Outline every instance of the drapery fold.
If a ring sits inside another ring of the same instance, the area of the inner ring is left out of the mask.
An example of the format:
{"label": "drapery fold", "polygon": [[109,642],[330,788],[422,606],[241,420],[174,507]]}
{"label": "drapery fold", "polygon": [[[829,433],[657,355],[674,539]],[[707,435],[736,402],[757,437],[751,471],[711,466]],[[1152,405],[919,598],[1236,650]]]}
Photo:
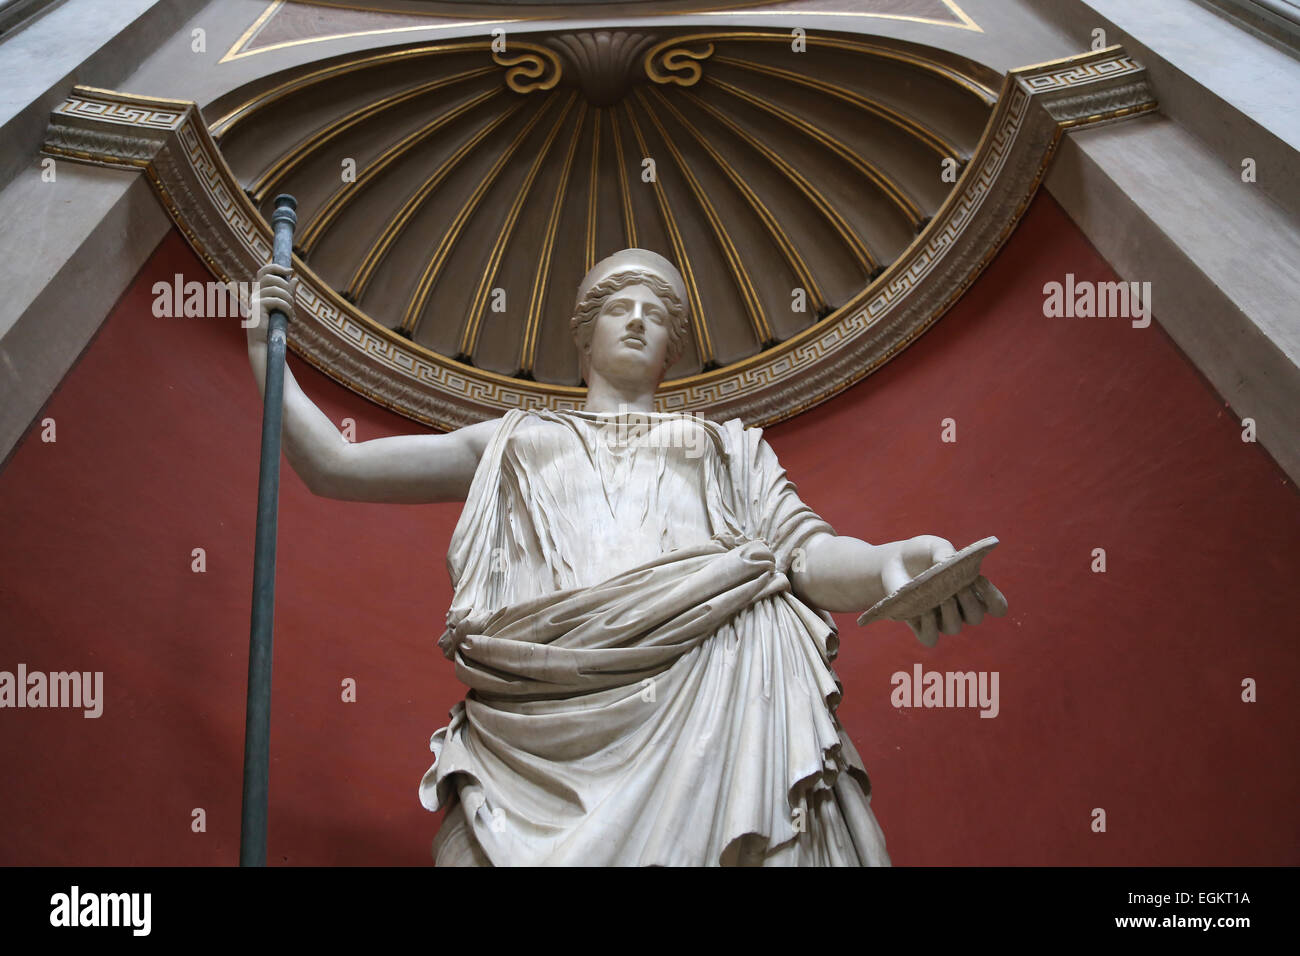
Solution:
{"label": "drapery fold", "polygon": [[[590,435],[603,425],[576,413],[509,413],[494,439],[476,477],[448,558],[457,590],[441,645],[470,691],[430,742],[437,759],[420,784],[421,800],[431,810],[450,808],[438,841],[438,862],[514,865],[888,864],[884,841],[869,805],[869,781],[856,751],[833,716],[841,688],[830,666],[836,649],[834,624],[793,595],[786,571],[798,545],[826,527],[797,497],[757,429],[709,424],[716,450],[704,466],[706,523],[699,540],[667,550],[631,569],[556,589],[535,581],[532,595],[489,548],[519,548],[519,541],[540,540],[564,525],[543,514],[548,529],[531,528],[511,490],[523,484],[503,461],[520,448],[549,450],[569,441],[599,469]],[[511,446],[511,435],[539,421],[551,430]],[[546,475],[534,471],[525,477],[544,496]],[[533,563],[549,575],[560,565]],[[563,554],[566,570],[582,566]]]}

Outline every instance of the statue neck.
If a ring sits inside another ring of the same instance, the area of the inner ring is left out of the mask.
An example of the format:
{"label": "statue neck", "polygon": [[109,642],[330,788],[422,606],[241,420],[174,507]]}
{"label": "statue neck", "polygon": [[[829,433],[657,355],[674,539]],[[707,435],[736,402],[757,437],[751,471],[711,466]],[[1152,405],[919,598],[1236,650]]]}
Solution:
{"label": "statue neck", "polygon": [[591,412],[606,413],[631,412],[654,412],[654,396],[658,386],[657,382],[649,383],[627,384],[614,383],[596,374],[589,385],[584,410]]}

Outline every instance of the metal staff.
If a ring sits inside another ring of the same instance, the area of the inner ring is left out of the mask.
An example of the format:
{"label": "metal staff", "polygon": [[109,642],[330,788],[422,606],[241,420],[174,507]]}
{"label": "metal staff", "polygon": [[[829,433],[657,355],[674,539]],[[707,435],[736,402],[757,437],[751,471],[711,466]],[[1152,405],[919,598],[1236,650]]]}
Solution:
{"label": "metal staff", "polygon": [[[243,777],[240,866],[266,866],[271,686],[276,552],[287,316],[277,309],[269,314],[257,511]],[[277,196],[271,222],[274,232],[272,261],[279,266],[292,267],[293,230],[296,224],[296,201],[290,194]]]}

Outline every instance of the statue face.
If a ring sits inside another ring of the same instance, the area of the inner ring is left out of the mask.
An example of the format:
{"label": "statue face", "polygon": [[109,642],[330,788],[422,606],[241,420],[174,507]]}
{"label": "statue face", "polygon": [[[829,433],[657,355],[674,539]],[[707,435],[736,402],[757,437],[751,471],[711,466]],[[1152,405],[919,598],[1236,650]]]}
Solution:
{"label": "statue face", "polygon": [[592,371],[612,380],[657,383],[662,380],[670,342],[670,314],[663,302],[647,285],[631,284],[607,296],[595,321],[590,343],[589,365]]}

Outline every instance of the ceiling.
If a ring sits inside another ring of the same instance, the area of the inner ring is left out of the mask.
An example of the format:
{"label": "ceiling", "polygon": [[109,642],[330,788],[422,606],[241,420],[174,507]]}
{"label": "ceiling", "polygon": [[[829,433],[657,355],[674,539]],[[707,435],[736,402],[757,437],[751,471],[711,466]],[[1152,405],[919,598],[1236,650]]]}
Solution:
{"label": "ceiling", "polygon": [[943,204],[988,124],[1000,78],[955,55],[898,41],[821,32],[804,37],[802,50],[787,31],[752,29],[690,33],[631,28],[619,31],[531,33],[494,52],[489,39],[452,40],[353,54],[261,78],[206,107],[205,120],[239,182],[268,217],[276,194],[289,191],[299,200],[298,253],[312,270],[368,318],[443,358],[543,387],[581,384],[568,324],[577,283],[593,262],[628,245],[656,250],[677,264],[687,280],[694,332],[690,347],[668,377],[676,380],[738,365],[775,348],[847,305],[907,249]]}

